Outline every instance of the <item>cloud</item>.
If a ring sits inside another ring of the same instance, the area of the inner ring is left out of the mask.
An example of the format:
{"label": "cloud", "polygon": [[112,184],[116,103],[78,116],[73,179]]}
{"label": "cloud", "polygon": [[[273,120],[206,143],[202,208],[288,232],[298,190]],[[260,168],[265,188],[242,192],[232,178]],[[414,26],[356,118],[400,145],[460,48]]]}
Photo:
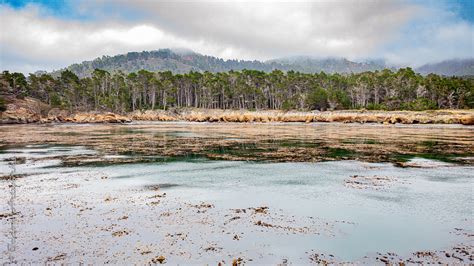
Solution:
{"label": "cloud", "polygon": [[345,1],[281,2],[267,1],[259,2],[187,1],[104,0],[100,1],[75,1],[68,4],[77,12],[71,19],[47,14],[42,6],[28,5],[20,9],[14,9],[5,5],[0,5],[0,68],[26,72],[42,69],[50,70],[104,55],[114,55],[131,51],[154,50],[161,48],[186,48],[198,52],[225,58],[252,59],[264,60],[279,57],[301,55],[346,57],[351,59],[377,57],[382,57],[396,63],[413,65],[453,57],[465,57],[472,54],[472,42],[473,26],[468,22],[460,20],[453,14],[440,7],[430,9],[417,3],[402,0],[384,1]]}
{"label": "cloud", "polygon": [[433,63],[449,59],[458,58],[472,58],[474,54],[473,42],[474,38],[474,25],[463,22],[444,25],[435,28],[426,28],[424,32],[420,32],[415,38],[406,37],[405,41],[401,42],[398,47],[392,51],[385,52],[385,56],[390,62],[401,65],[406,64],[414,66],[419,66],[426,63]]}
{"label": "cloud", "polygon": [[19,11],[3,7],[0,13],[2,25],[9,25],[2,28],[0,36],[1,62],[1,67],[5,69],[11,69],[11,65],[18,66],[14,60],[25,61],[25,65],[41,65],[42,61],[46,65],[40,69],[49,69],[63,67],[67,64],[92,59],[99,56],[146,49],[156,49],[156,47],[179,46],[184,46],[188,45],[185,41],[172,35],[166,33],[154,26],[145,24],[127,25],[114,22],[105,22],[97,23],[59,20],[55,18],[46,18],[39,16],[38,8],[32,7]]}
{"label": "cloud", "polygon": [[382,49],[384,57],[393,63],[398,64],[408,64],[413,66],[417,66],[427,63],[432,63],[455,58],[472,58],[474,55],[474,26],[471,22],[461,19],[457,13],[453,11],[453,3],[439,1],[435,6],[426,6],[420,9],[418,16],[407,25],[399,31],[398,35],[392,43]]}
{"label": "cloud", "polygon": [[[416,12],[417,6],[404,4],[400,1],[373,1],[297,2],[293,3],[287,2],[270,3],[266,2],[209,2],[190,2],[136,1],[132,2],[123,0],[114,1],[114,3],[143,14],[143,19],[151,22],[164,29],[193,40],[203,39],[221,46],[228,47],[236,51],[246,51],[247,55],[253,58],[262,59],[299,54],[309,54],[327,56],[344,56],[349,57],[368,56],[374,48],[390,40],[390,36],[400,27],[404,25]],[[242,57],[239,53],[233,57]]]}

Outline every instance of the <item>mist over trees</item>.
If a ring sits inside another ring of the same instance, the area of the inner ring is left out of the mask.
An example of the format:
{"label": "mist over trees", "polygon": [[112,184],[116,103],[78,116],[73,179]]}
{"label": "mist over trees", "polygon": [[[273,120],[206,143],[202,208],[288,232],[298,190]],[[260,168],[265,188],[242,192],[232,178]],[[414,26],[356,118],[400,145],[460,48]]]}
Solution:
{"label": "mist over trees", "polygon": [[[155,71],[170,71],[176,74],[185,74],[192,71],[201,72],[227,72],[231,70],[238,71],[249,69],[270,72],[274,70],[293,71],[304,73],[359,73],[387,69],[394,71],[402,66],[395,67],[382,59],[368,60],[358,62],[336,57],[319,58],[306,56],[298,56],[261,61],[255,60],[225,60],[221,58],[200,54],[189,50],[183,51],[168,49],[162,49],[153,51],[133,52],[112,56],[103,56],[90,61],[85,61],[81,63],[73,64],[64,69],[50,73],[55,77],[65,70],[70,70],[81,78],[90,77],[95,69],[100,69],[112,72],[121,71],[126,74],[142,70]],[[474,75],[474,59],[455,59],[432,64],[426,64],[413,70],[424,75],[431,73],[447,76],[465,76]]]}
{"label": "mist over trees", "polygon": [[30,74],[27,78],[21,73],[11,73],[5,70],[0,76],[0,84],[2,88],[2,94],[11,94],[21,97],[29,96],[39,99],[52,106],[77,111],[103,110],[118,112],[125,112],[148,109],[164,109],[188,107],[202,108],[239,109],[259,110],[266,109],[301,110],[314,110],[355,109],[359,108],[389,110],[415,110],[461,108],[474,108],[474,82],[473,78],[444,77],[433,74],[425,76],[415,73],[411,68],[402,68],[395,72],[387,69],[380,71],[366,72],[354,74],[327,74],[323,72],[311,74],[291,71],[285,72],[278,70],[267,72],[252,70],[233,71],[213,73],[209,72],[191,72],[183,74],[174,74],[170,71],[154,72],[143,70],[127,74],[120,72],[110,73],[104,70],[95,69],[90,77],[80,78],[70,70],[65,70],[56,78],[48,74]]}
{"label": "mist over trees", "polygon": [[276,69],[284,71],[288,71],[292,70],[304,73],[313,73],[322,71],[328,73],[358,73],[366,71],[370,71],[381,70],[388,67],[381,61],[354,62],[343,58],[313,58],[303,56],[299,57],[276,59],[267,61],[247,60],[226,60],[211,56],[204,55],[190,51],[179,51],[168,49],[162,49],[154,51],[131,52],[124,54],[112,56],[103,56],[93,60],[71,65],[65,69],[53,72],[52,76],[59,76],[60,72],[65,70],[69,70],[73,72],[81,78],[90,76],[95,69],[102,69],[110,72],[121,71],[126,74],[139,71],[143,69],[154,72],[159,71],[170,71],[176,74],[185,74],[192,71],[201,72],[227,72],[231,70],[238,71],[249,69],[270,72]]}

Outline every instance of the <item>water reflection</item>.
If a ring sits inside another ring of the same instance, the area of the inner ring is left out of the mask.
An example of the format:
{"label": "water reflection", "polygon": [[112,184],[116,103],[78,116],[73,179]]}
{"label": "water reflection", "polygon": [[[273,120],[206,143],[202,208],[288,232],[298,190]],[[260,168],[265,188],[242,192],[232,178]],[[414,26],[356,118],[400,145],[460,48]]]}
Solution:
{"label": "water reflection", "polygon": [[[0,153],[0,172],[10,175],[9,180],[1,180],[8,203],[8,219],[4,219],[8,241],[0,244],[8,254],[2,262],[13,263],[58,257],[65,251],[71,250],[71,259],[76,259],[73,254],[86,254],[91,262],[99,257],[118,263],[120,259],[137,259],[137,265],[146,262],[142,254],[124,254],[124,250],[136,252],[136,239],[159,245],[161,254],[170,254],[169,260],[175,262],[189,262],[172,257],[183,249],[195,258],[197,263],[235,254],[230,251],[238,249],[244,254],[268,263],[274,254],[288,257],[288,261],[307,263],[307,253],[313,249],[339,255],[344,259],[353,260],[377,251],[408,253],[421,249],[434,249],[449,246],[456,241],[465,241],[464,236],[450,234],[453,228],[463,228],[472,210],[472,160],[474,145],[474,129],[467,127],[406,127],[307,125],[186,125],[169,123],[149,125],[96,125],[32,126],[33,130],[25,133],[16,126],[4,127],[0,140],[3,149]],[[328,234],[288,234],[283,229],[293,227],[323,230]],[[353,176],[364,177],[362,187],[346,185]],[[174,241],[177,234],[187,235],[191,241],[179,240],[166,247],[166,240]],[[30,252],[34,238],[42,243],[38,252]],[[254,209],[263,206],[268,207],[268,217]],[[50,231],[59,237],[65,241],[49,238]],[[28,214],[28,219],[20,219],[19,212]],[[205,251],[211,244],[217,251]],[[230,253],[220,255],[219,248]],[[13,178],[24,174],[29,175],[21,179]],[[235,213],[245,208],[247,213]],[[17,191],[26,191],[18,197]]]}
{"label": "water reflection", "polygon": [[[308,162],[342,160],[357,160],[371,162],[394,162],[400,166],[415,157],[465,164],[474,164],[474,128],[463,126],[435,125],[400,126],[338,124],[218,124],[168,123],[145,123],[125,125],[62,125],[44,126],[32,125],[29,131],[22,130],[20,126],[4,126],[0,141],[5,146],[9,145],[40,144],[48,143],[55,144],[81,145],[109,155],[121,155],[140,156],[146,161],[151,161],[144,156],[154,156],[158,158],[197,158],[201,157],[218,160],[228,160],[293,162]],[[115,158],[117,162],[126,162],[131,160]]]}

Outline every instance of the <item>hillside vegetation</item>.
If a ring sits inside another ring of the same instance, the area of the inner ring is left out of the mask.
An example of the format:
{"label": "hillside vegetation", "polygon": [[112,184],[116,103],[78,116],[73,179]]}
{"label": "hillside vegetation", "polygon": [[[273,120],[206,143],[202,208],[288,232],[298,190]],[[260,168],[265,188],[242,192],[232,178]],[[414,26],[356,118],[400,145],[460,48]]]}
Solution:
{"label": "hillside vegetation", "polygon": [[319,59],[307,57],[301,57],[286,59],[273,60],[265,62],[253,60],[254,61],[242,60],[224,60],[216,57],[203,55],[189,51],[175,51],[168,49],[162,49],[155,51],[132,52],[125,54],[113,56],[105,56],[89,61],[85,61],[79,64],[74,64],[62,70],[53,73],[53,77],[66,69],[71,71],[80,77],[90,76],[95,69],[101,69],[112,73],[120,71],[126,73],[136,72],[141,70],[156,71],[170,71],[175,74],[183,74],[191,71],[200,72],[217,72],[240,71],[245,69],[269,72],[276,69],[284,71],[289,71],[291,70],[306,73],[324,72],[329,73],[357,73],[368,71],[382,70],[387,67],[383,63],[371,62],[360,63],[341,58],[331,58]]}
{"label": "hillside vegetation", "polygon": [[[122,72],[126,74],[143,70],[154,72],[159,71],[170,71],[174,74],[184,74],[192,71],[197,72],[223,72],[249,70],[254,70],[266,72],[270,72],[274,70],[289,71],[294,71],[304,73],[318,73],[323,72],[331,74],[337,73],[344,74],[357,73],[388,69],[396,72],[396,67],[388,65],[382,60],[370,60],[363,62],[356,62],[348,60],[344,58],[319,58],[302,56],[269,60],[264,62],[255,60],[251,61],[245,60],[226,60],[211,56],[204,55],[190,51],[180,51],[168,49],[162,49],[154,51],[132,52],[114,56],[104,56],[93,60],[71,65],[64,69],[50,73],[55,77],[59,76],[63,70],[70,70],[79,77],[90,77],[95,69],[100,69],[105,70],[111,73]],[[415,72],[425,75],[432,73],[447,76],[465,76],[474,75],[474,59],[466,59],[462,60],[449,60],[434,64],[427,64],[415,69]]]}
{"label": "hillside vegetation", "polygon": [[474,76],[474,58],[469,59],[458,59],[448,60],[441,62],[433,64],[427,64],[420,67],[415,70],[422,74],[436,73],[441,75],[450,76]]}
{"label": "hillside vegetation", "polygon": [[144,70],[128,74],[119,72],[112,74],[104,70],[95,69],[91,77],[80,78],[69,70],[64,71],[56,78],[47,74],[25,76],[20,73],[3,72],[0,77],[2,94],[23,97],[29,96],[40,100],[54,107],[75,111],[101,110],[122,113],[136,110],[181,108],[186,107],[214,109],[237,109],[258,110],[267,109],[290,110],[330,110],[345,109],[396,110],[459,109],[474,108],[474,80],[469,78],[443,77],[432,74],[423,77],[409,68],[404,68],[395,72],[388,70],[343,75],[322,73],[310,74],[291,71],[285,73],[278,70],[267,73],[262,71],[248,70],[213,73],[209,72],[192,72],[184,74],[174,74],[169,71],[161,72],[151,72]]}

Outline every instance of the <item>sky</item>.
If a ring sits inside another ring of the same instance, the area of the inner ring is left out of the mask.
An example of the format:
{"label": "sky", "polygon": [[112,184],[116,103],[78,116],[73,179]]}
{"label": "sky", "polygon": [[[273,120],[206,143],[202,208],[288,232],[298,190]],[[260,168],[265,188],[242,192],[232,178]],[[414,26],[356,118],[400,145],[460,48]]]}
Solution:
{"label": "sky", "polygon": [[163,48],[181,48],[226,59],[265,60],[292,56],[343,57],[352,60],[383,59],[392,65],[417,67],[423,64],[456,58],[474,58],[474,1],[468,0],[350,0],[290,2],[276,1],[213,1],[107,0],[0,0],[0,70],[6,70],[31,73],[41,70],[51,71],[106,55],[112,56],[133,51],[155,50]]}

